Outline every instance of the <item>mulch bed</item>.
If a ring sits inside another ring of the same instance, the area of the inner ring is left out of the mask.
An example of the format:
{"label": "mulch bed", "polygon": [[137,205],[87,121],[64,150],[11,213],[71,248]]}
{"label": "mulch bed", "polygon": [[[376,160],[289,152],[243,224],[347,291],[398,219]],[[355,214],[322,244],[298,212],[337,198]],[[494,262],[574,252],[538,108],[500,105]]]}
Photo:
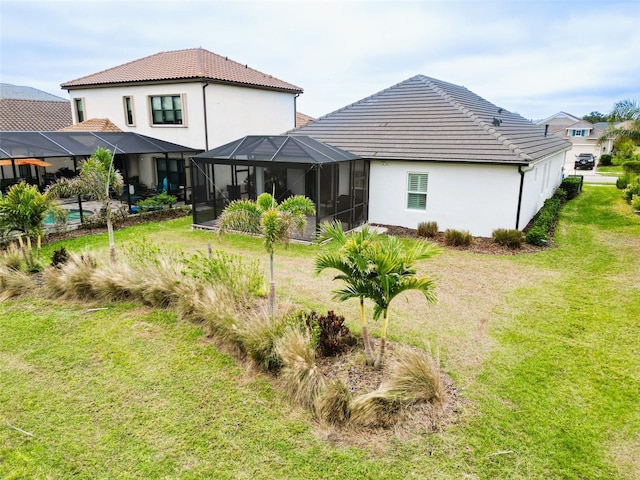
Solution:
{"label": "mulch bed", "polygon": [[[474,237],[471,245],[467,247],[461,246],[456,247],[445,245],[444,238],[444,232],[440,232],[433,238],[426,238],[425,240],[431,241],[443,247],[454,250],[465,251],[482,254],[505,255],[514,255],[526,253],[535,253],[544,250],[545,247],[540,247],[524,243],[520,249],[511,249],[500,245],[494,242],[492,238],[484,237]],[[377,226],[382,227],[387,229],[387,234],[399,237],[408,238],[420,238],[417,234],[417,230],[404,227],[377,224]]]}

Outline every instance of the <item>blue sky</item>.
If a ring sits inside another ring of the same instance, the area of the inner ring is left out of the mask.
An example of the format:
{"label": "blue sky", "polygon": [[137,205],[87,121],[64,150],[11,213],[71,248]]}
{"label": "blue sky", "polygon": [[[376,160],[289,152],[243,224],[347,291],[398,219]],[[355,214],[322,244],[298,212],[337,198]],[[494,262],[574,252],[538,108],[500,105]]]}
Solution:
{"label": "blue sky", "polygon": [[96,0],[0,0],[0,82],[31,86],[68,99],[66,91],[59,89],[61,83],[162,51],[202,47],[299,86],[306,91],[298,100],[299,110],[317,118],[418,74],[422,74],[464,86],[495,104],[533,120],[547,117],[561,110],[580,116],[593,111],[608,112],[616,101],[624,99],[640,100],[640,0],[537,0],[483,1],[478,0],[418,1],[312,1]]}

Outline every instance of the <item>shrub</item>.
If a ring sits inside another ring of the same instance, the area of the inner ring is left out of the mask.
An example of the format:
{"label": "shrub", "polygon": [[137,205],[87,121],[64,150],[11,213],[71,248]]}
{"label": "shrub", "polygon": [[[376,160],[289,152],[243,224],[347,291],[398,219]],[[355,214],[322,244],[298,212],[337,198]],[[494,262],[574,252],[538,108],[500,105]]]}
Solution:
{"label": "shrub", "polygon": [[633,176],[629,174],[622,174],[624,175],[619,176],[616,181],[616,188],[623,190],[626,188],[633,179]]}
{"label": "shrub", "polygon": [[314,338],[314,343],[320,356],[327,357],[336,355],[357,343],[357,339],[351,334],[348,327],[344,324],[345,320],[344,316],[336,315],[333,311],[329,311],[326,316],[322,315],[318,315],[314,310],[306,314],[301,314],[307,326],[312,333]]}
{"label": "shrub", "polygon": [[630,160],[632,161],[627,161],[622,164],[622,167],[625,173],[633,175],[640,175],[640,161],[636,160]]}
{"label": "shrub", "polygon": [[164,208],[166,206],[170,207],[177,202],[177,198],[164,191],[157,195],[143,200],[138,201],[136,205],[139,207],[140,211],[144,212],[146,211]]}
{"label": "shrub", "polygon": [[568,193],[564,189],[560,188],[558,188],[554,193],[553,197],[558,199],[563,203],[567,201]]}
{"label": "shrub", "polygon": [[633,196],[640,195],[640,177],[637,177],[627,185],[628,186],[624,189],[623,196],[624,198],[629,204],[632,200]]}
{"label": "shrub", "polygon": [[631,202],[632,208],[636,211],[640,211],[640,195],[634,195]]}
{"label": "shrub", "polygon": [[69,255],[65,247],[61,247],[61,248],[54,251],[52,255],[51,266],[56,268],[60,268],[67,263],[69,259]]}
{"label": "shrub", "polygon": [[437,222],[433,221],[427,222],[419,222],[417,230],[417,235],[420,237],[433,238],[437,235],[438,231],[438,226]]}
{"label": "shrub", "polygon": [[468,231],[463,231],[452,229],[446,229],[444,236],[444,241],[446,245],[451,246],[467,246],[471,245],[473,238]]}
{"label": "shrub", "polygon": [[520,230],[514,229],[497,229],[492,232],[492,237],[495,243],[513,249],[517,249],[521,248],[524,240],[524,235]]}
{"label": "shrub", "polygon": [[566,194],[566,200],[570,200],[574,198],[581,192],[583,184],[583,176],[568,176],[562,180],[560,187]]}
{"label": "shrub", "polygon": [[189,258],[184,260],[186,273],[194,278],[212,285],[224,285],[237,301],[244,304],[248,304],[250,300],[257,296],[265,296],[266,291],[260,261],[245,262],[239,255],[230,254],[220,251],[216,251],[209,256],[199,253],[193,255]]}
{"label": "shrub", "polygon": [[315,352],[310,333],[305,327],[295,326],[289,326],[274,343],[274,351],[281,360],[282,368],[279,374],[279,379],[286,396],[292,401],[309,409],[313,410],[317,399],[325,385],[325,378],[315,362]]}
{"label": "shrub", "polygon": [[610,154],[603,154],[600,156],[599,163],[600,165],[605,166],[611,166],[612,164],[612,160],[613,156]]}
{"label": "shrub", "polygon": [[544,246],[548,244],[549,236],[556,222],[559,211],[562,205],[562,200],[555,196],[545,201],[543,206],[533,220],[530,227],[525,236],[525,240],[527,243],[539,246]]}

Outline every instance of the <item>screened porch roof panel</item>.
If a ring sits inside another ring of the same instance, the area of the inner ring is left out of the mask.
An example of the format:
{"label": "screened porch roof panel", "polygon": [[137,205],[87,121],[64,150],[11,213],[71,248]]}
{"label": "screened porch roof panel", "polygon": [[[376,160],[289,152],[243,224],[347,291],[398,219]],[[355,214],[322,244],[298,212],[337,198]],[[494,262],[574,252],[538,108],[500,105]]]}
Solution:
{"label": "screened porch roof panel", "polygon": [[22,158],[26,157],[47,158],[77,156],[89,156],[94,153],[97,147],[106,148],[118,154],[130,154],[196,152],[200,150],[149,137],[131,132],[97,132],[63,131],[47,132],[27,131],[23,132],[9,131],[1,131],[0,136],[0,159]]}
{"label": "screened porch roof panel", "polygon": [[300,164],[319,164],[341,162],[359,159],[360,157],[341,149],[319,141],[307,136],[296,136],[284,135],[262,136],[251,135],[245,137],[192,157],[196,160],[216,160],[222,163],[238,163],[238,161],[250,163],[259,162],[264,162]]}

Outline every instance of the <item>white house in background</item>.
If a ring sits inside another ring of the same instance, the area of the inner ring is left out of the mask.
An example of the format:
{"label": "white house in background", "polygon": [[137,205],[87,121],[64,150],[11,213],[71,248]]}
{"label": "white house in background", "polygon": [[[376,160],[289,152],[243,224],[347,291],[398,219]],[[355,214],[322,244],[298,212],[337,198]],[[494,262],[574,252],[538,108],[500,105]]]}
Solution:
{"label": "white house in background", "polygon": [[[62,88],[68,90],[71,99],[73,122],[78,123],[91,118],[107,118],[125,132],[133,132],[199,150],[206,150],[211,145],[217,145],[256,131],[275,134],[296,127],[296,97],[303,92],[301,88],[201,48],[159,53],[74,80],[63,83]],[[166,176],[172,185],[189,186],[185,172],[185,159],[174,155],[165,158],[141,157],[128,166],[130,176],[137,176],[148,185],[160,184]]]}
{"label": "white house in background", "polygon": [[576,156],[582,153],[588,153],[593,154],[596,159],[603,153],[611,153],[613,146],[613,142],[609,141],[601,145],[598,144],[598,140],[607,129],[596,125],[565,112],[559,112],[551,116],[535,123],[546,129],[549,133],[572,142],[572,148],[567,154],[567,160],[574,161]]}
{"label": "white house in background", "polygon": [[[496,228],[523,229],[561,183],[565,154],[572,146],[568,141],[545,133],[544,129],[516,114],[494,105],[462,87],[424,76],[418,75],[378,93],[331,113],[289,133],[290,138],[248,137],[199,155],[194,159],[202,164],[204,173],[195,182],[204,193],[224,190],[224,185],[217,185],[216,169],[235,168],[240,163],[249,170],[247,192],[258,192],[263,187],[260,169],[274,170],[279,164],[281,185],[292,193],[310,195],[321,212],[315,220],[322,221],[331,216],[338,218],[349,227],[365,221],[416,228],[421,221],[437,221],[440,230],[453,229],[467,230],[477,236],[490,236]],[[245,146],[275,144],[282,147],[261,157],[259,149],[255,147],[255,155],[237,155]],[[206,208],[207,198],[200,202],[196,193],[196,207]],[[287,155],[282,154],[285,145],[292,145]],[[196,208],[193,223],[199,223]],[[305,147],[319,141],[313,149]],[[211,218],[203,215],[203,224]]]}

